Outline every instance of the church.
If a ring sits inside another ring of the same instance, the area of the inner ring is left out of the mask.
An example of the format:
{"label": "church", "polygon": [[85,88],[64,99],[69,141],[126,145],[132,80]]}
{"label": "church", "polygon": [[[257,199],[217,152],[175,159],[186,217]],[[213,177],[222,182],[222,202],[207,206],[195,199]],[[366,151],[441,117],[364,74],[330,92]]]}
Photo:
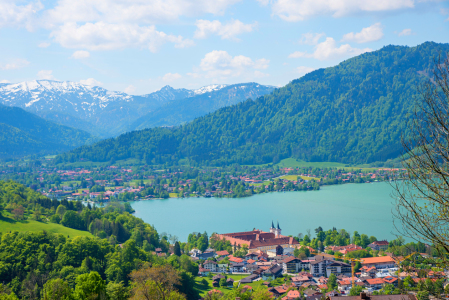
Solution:
{"label": "church", "polygon": [[257,251],[261,251],[265,252],[269,250],[276,249],[276,247],[280,245],[284,248],[299,248],[300,246],[299,242],[292,237],[285,236],[281,234],[281,229],[278,222],[275,228],[273,221],[269,232],[266,232],[256,229],[252,231],[221,234],[217,234],[220,239],[224,239],[230,241],[232,246],[243,247],[243,245],[248,245],[248,253],[252,253]]}

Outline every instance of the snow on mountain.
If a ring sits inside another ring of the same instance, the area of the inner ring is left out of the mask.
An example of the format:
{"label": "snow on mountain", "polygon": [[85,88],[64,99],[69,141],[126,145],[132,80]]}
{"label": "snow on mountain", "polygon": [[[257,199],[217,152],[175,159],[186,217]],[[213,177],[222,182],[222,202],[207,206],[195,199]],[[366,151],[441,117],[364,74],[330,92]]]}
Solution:
{"label": "snow on mountain", "polygon": [[[233,86],[222,84],[214,84],[191,90],[182,88],[176,89],[167,85],[159,90],[149,94],[137,96],[115,91],[110,91],[98,86],[90,86],[76,82],[47,80],[34,80],[34,81],[15,83],[0,83],[0,104],[22,108],[39,115],[59,124],[77,127],[77,124],[89,123],[97,129],[91,133],[106,136],[115,135],[122,132],[136,120],[147,114],[156,112],[171,104],[183,99],[190,98],[196,103],[194,98],[204,95],[209,98],[208,103],[202,98],[201,106],[210,107],[210,111],[245,100],[248,96],[254,98],[271,90],[254,83],[241,84],[235,85],[240,90],[245,89],[245,97],[240,99],[240,92],[228,90]],[[189,101],[182,104],[190,105]],[[84,125],[83,129],[88,128]],[[223,95],[219,94],[223,91]]]}
{"label": "snow on mountain", "polygon": [[222,85],[211,85],[205,86],[195,90],[193,90],[194,95],[198,95],[203,94],[205,93],[214,91],[219,90],[227,86],[226,84]]}
{"label": "snow on mountain", "polygon": [[52,110],[63,111],[77,115],[81,114],[85,117],[91,117],[99,110],[105,109],[110,102],[115,102],[120,101],[127,102],[132,101],[132,97],[124,93],[118,92],[112,92],[97,86],[94,87],[75,82],[63,81],[64,82],[49,80],[36,80],[32,81],[12,84],[4,84],[0,86],[0,102],[6,105],[19,107],[28,109],[32,111],[50,111]]}

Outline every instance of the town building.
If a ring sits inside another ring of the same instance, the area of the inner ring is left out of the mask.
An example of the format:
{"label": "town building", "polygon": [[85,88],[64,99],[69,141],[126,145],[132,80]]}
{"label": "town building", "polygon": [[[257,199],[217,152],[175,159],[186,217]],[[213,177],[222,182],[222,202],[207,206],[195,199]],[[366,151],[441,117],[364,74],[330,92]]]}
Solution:
{"label": "town building", "polygon": [[392,268],[396,266],[396,263],[391,256],[382,256],[380,257],[375,257],[363,258],[362,261],[362,266],[370,267],[374,267],[377,269],[381,269]]}
{"label": "town building", "polygon": [[299,248],[300,246],[299,242],[292,237],[285,236],[281,234],[282,231],[278,222],[277,227],[274,227],[273,221],[269,232],[266,232],[256,229],[252,231],[221,234],[216,234],[220,240],[224,239],[229,241],[233,247],[240,248],[246,245],[248,248],[248,252],[252,253],[260,251],[266,252],[269,250],[275,250],[279,245],[283,248]]}
{"label": "town building", "polygon": [[376,241],[368,245],[371,249],[379,251],[379,250],[386,251],[388,249],[389,245],[388,241],[384,240],[382,241]]}

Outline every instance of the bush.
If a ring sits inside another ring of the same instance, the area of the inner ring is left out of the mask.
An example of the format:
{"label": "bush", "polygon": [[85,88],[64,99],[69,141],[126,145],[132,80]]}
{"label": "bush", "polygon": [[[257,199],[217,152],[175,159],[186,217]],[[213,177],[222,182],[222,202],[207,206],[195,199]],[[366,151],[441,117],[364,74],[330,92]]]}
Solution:
{"label": "bush", "polygon": [[50,218],[50,222],[54,223],[59,224],[61,220],[58,214],[54,214],[56,215],[52,215]]}

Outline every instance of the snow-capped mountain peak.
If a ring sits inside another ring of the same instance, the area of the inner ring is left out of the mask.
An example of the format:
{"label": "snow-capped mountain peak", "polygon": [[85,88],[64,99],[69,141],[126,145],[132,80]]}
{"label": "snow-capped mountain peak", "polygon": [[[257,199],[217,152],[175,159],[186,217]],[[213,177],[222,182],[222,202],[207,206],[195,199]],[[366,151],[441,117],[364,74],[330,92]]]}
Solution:
{"label": "snow-capped mountain peak", "polygon": [[195,90],[193,90],[194,94],[194,95],[198,95],[203,94],[205,93],[214,91],[219,90],[227,86],[226,84],[215,84],[213,85],[208,85]]}

